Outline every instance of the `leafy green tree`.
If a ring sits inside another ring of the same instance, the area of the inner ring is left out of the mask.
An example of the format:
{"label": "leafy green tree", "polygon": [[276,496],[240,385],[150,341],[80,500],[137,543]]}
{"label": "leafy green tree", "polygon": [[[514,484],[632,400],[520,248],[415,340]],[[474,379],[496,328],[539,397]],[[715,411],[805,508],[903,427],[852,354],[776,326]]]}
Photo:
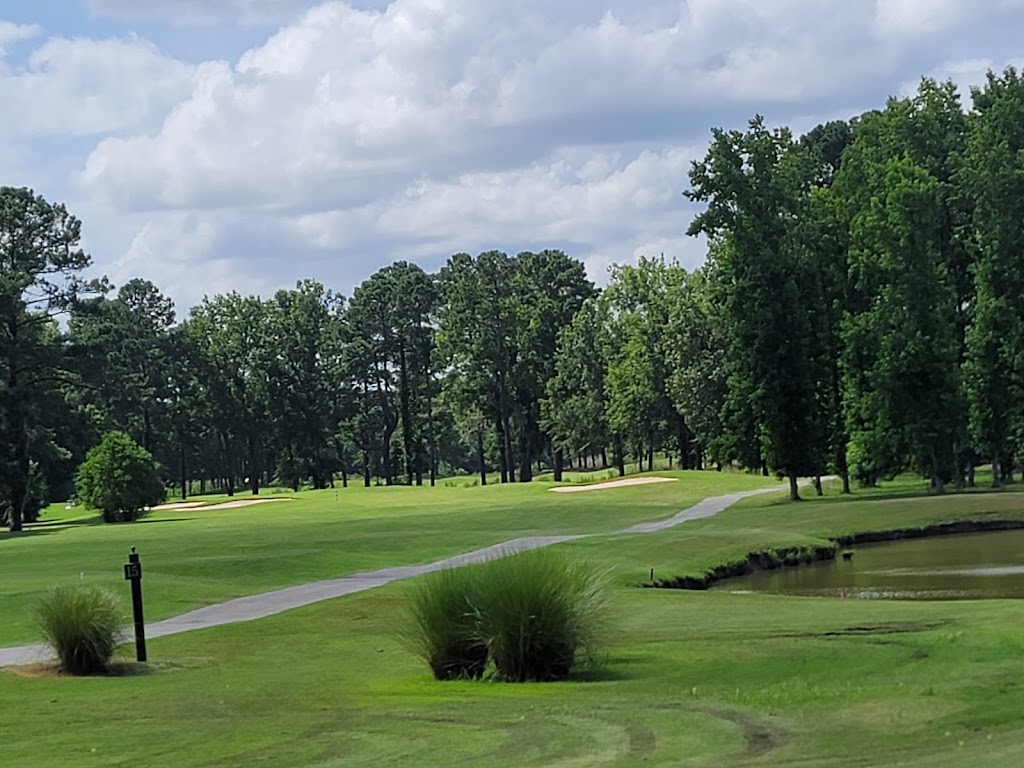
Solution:
{"label": "leafy green tree", "polygon": [[876,461],[887,453],[908,457],[914,467],[930,478],[934,490],[941,493],[955,463],[954,450],[958,432],[958,356],[953,308],[954,291],[941,255],[942,202],[940,184],[924,169],[905,156],[876,164],[868,151],[862,157],[855,142],[849,162],[868,166],[860,169],[869,186],[857,188],[854,201],[860,205],[852,219],[850,265],[855,299],[845,321],[845,368],[852,373],[847,380],[850,436],[856,445]]}
{"label": "leafy green tree", "polygon": [[267,395],[278,457],[277,474],[283,481],[297,489],[302,479],[311,476],[314,488],[325,488],[337,461],[331,454],[332,436],[340,419],[335,396],[337,387],[335,362],[340,351],[336,347],[339,337],[333,326],[336,321],[335,307],[341,300],[316,281],[301,281],[295,290],[278,292],[266,305],[268,332],[265,340]]}
{"label": "leafy green tree", "polygon": [[714,130],[711,148],[704,159],[694,163],[690,173],[692,188],[686,195],[693,201],[707,203],[707,210],[696,217],[689,229],[689,235],[705,234],[715,243],[728,240],[728,246],[715,250],[715,273],[721,281],[730,338],[730,399],[742,398],[753,413],[763,456],[769,466],[789,478],[791,499],[799,499],[797,477],[818,474],[822,466],[817,433],[821,427],[818,416],[807,302],[801,281],[796,226],[805,208],[810,177],[805,154],[797,148],[788,129],[769,131],[759,116],[750,122],[748,132]]}
{"label": "leafy green tree", "polygon": [[[267,394],[267,342],[269,330],[266,304],[257,297],[231,293],[206,299],[193,310],[187,327],[192,347],[197,351],[197,363],[211,415],[212,426],[219,442],[222,459],[222,475],[227,493],[233,494],[236,479],[247,473],[251,492],[258,495],[262,468],[261,457],[269,420]],[[244,465],[238,458],[241,452],[247,459]],[[237,449],[235,440],[242,442],[242,451]]]}
{"label": "leafy green tree", "polygon": [[715,300],[707,269],[687,274],[681,270],[669,286],[666,301],[669,311],[664,337],[669,374],[666,384],[674,407],[699,446],[699,452],[720,463],[728,458],[723,445],[724,431],[720,415],[727,395],[727,378],[725,370],[725,355],[728,347],[720,305]]}
{"label": "leafy green tree", "polygon": [[473,398],[472,402],[460,403],[460,407],[469,410],[478,409],[494,420],[499,440],[501,482],[515,481],[512,423],[513,394],[512,373],[518,352],[515,346],[523,320],[522,309],[515,292],[515,264],[506,254],[491,250],[474,258],[468,254],[456,254],[449,259],[440,276],[444,299],[440,315],[438,340],[443,358],[455,376],[464,378],[474,384],[460,389],[460,393]]}
{"label": "leafy green tree", "polygon": [[107,428],[115,428],[126,432],[147,450],[170,459],[173,452],[170,436],[170,392],[168,388],[173,365],[170,330],[175,321],[173,302],[149,281],[134,279],[122,286],[114,299],[102,298],[89,304],[73,315],[69,324],[69,340],[79,358],[82,379],[85,384],[83,399],[104,414]]}
{"label": "leafy green tree", "polygon": [[[541,425],[550,436],[557,452],[570,457],[592,455],[603,450],[609,441],[605,384],[607,362],[604,357],[604,349],[600,339],[608,323],[606,316],[606,304],[597,296],[586,301],[567,326],[560,330],[554,365],[555,373],[548,381],[546,399],[542,402]],[[556,462],[556,480],[560,481],[561,466]]]}
{"label": "leafy green tree", "polygon": [[28,189],[0,187],[0,431],[0,509],[11,531],[21,531],[26,512],[31,514],[32,458],[35,430],[40,418],[39,407],[53,391],[73,378],[72,369],[53,319],[73,309],[82,294],[104,289],[100,282],[87,283],[79,274],[90,265],[90,259],[79,246],[81,223],[61,204],[52,204]]}
{"label": "leafy green tree", "polygon": [[[527,482],[532,478],[531,463],[540,454],[547,449],[551,441],[541,430],[541,409],[548,383],[554,376],[559,331],[570,323],[585,301],[594,294],[593,284],[587,279],[584,264],[558,250],[545,250],[538,252],[522,252],[514,259],[515,275],[514,289],[521,319],[514,345],[518,352],[512,372],[515,425],[518,438],[519,482]],[[556,473],[560,475],[563,459],[560,451],[555,449],[553,457]]]}
{"label": "leafy green tree", "polygon": [[967,358],[964,373],[968,398],[971,434],[978,448],[992,459],[994,488],[1003,485],[1002,468],[1021,441],[1024,394],[1024,360],[1019,351],[1019,340],[1024,332],[1024,274],[1021,269],[1021,255],[1024,251],[1024,78],[1012,67],[1000,75],[989,73],[986,86],[973,91],[974,110],[967,156],[959,180],[973,207],[973,244],[977,259],[974,270],[973,322],[966,334]]}
{"label": "leafy green tree", "polygon": [[105,522],[132,522],[141,517],[145,510],[162,502],[165,498],[165,489],[161,481],[157,467],[151,454],[136,443],[124,432],[114,431],[106,434],[100,444],[91,450],[79,470],[77,479],[78,495],[88,507],[101,511]]}

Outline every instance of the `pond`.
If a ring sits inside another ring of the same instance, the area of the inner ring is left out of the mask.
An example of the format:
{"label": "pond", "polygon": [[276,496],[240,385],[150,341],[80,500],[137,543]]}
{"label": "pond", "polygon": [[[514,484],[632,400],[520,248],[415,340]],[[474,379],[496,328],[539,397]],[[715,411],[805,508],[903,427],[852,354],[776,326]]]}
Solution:
{"label": "pond", "polygon": [[712,590],[737,592],[763,592],[809,596],[875,599],[948,600],[1007,598],[1024,598],[1024,531],[1002,531],[860,545],[855,548],[852,559],[828,561],[770,571],[763,571],[718,582]]}

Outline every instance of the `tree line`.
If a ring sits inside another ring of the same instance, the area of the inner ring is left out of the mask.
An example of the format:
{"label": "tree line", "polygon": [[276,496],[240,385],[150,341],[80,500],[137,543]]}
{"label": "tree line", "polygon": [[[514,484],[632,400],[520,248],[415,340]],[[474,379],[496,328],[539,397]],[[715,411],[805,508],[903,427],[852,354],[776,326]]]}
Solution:
{"label": "tree line", "polygon": [[822,124],[802,137],[754,118],[745,130],[715,130],[706,155],[692,166],[687,197],[704,206],[687,231],[708,238],[708,263],[692,273],[659,258],[613,267],[607,287],[597,290],[581,263],[560,251],[455,254],[436,275],[401,260],[383,268],[345,297],[310,279],[266,299],[233,293],[206,298],[182,319],[156,285],[138,278],[118,288],[80,277],[91,262],[79,247],[80,224],[66,209],[24,189],[0,188],[0,516],[15,531],[49,500],[71,495],[75,468],[105,432],[121,429],[156,458],[167,482],[188,493],[245,488],[256,494],[266,482],[323,487],[334,482],[433,484],[439,474],[497,472],[503,482],[530,481],[537,469],[616,465],[624,474],[627,459],[652,467],[657,452],[686,469],[731,464],[788,477],[796,499],[798,477],[832,473],[867,484],[909,469],[920,473],[938,493],[949,483],[972,484],[974,466],[991,461],[996,486],[1011,478],[1024,432],[1024,361],[1018,342],[1024,330],[1024,202],[1024,80],[1010,68],[972,91],[972,108],[965,110],[953,84],[924,79],[916,94],[850,120]]}

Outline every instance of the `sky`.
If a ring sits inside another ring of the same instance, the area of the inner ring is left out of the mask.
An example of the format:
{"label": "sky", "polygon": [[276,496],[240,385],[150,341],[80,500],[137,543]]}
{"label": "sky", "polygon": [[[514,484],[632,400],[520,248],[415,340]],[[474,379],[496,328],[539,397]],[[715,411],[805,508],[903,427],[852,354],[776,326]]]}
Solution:
{"label": "sky", "polygon": [[233,290],[266,296],[310,277],[345,295],[379,268],[401,258],[435,271],[452,253],[558,248],[585,262],[592,279],[603,283],[610,265],[663,255],[692,269],[704,261],[704,243],[684,235],[696,209],[683,198],[691,162],[705,154],[712,127],[741,128],[755,114],[801,133],[828,119],[847,118],[913,91],[922,76],[953,79],[966,94],[987,72],[1024,61],[1018,30],[1024,28],[1024,0],[361,0],[318,3],[299,0],[0,0],[0,185],[30,187],[52,202],[63,202],[83,223],[83,244],[94,260],[93,272],[119,285],[136,276],[152,280],[185,311],[206,296]]}

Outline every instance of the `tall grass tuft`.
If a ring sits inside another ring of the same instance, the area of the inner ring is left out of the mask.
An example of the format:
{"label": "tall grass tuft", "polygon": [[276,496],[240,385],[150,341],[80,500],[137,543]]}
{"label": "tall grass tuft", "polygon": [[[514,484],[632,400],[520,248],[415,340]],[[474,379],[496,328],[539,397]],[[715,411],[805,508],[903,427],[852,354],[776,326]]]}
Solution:
{"label": "tall grass tuft", "polygon": [[563,680],[567,678],[575,663],[583,656],[591,655],[604,627],[607,603],[604,577],[585,564],[562,553],[549,550],[537,550],[490,562],[481,568],[480,603],[477,631],[487,647],[499,678],[511,682]]}
{"label": "tall grass tuft", "polygon": [[477,634],[478,568],[471,566],[457,569],[445,569],[428,574],[418,581],[414,589],[408,611],[411,626],[407,636],[414,649],[427,663],[436,679],[480,678],[485,671],[487,660],[487,647]]}
{"label": "tall grass tuft", "polygon": [[99,674],[107,671],[108,663],[120,639],[122,623],[122,613],[117,598],[109,591],[89,585],[77,585],[56,586],[36,606],[38,625],[43,638],[58,657],[63,672],[75,675]]}

